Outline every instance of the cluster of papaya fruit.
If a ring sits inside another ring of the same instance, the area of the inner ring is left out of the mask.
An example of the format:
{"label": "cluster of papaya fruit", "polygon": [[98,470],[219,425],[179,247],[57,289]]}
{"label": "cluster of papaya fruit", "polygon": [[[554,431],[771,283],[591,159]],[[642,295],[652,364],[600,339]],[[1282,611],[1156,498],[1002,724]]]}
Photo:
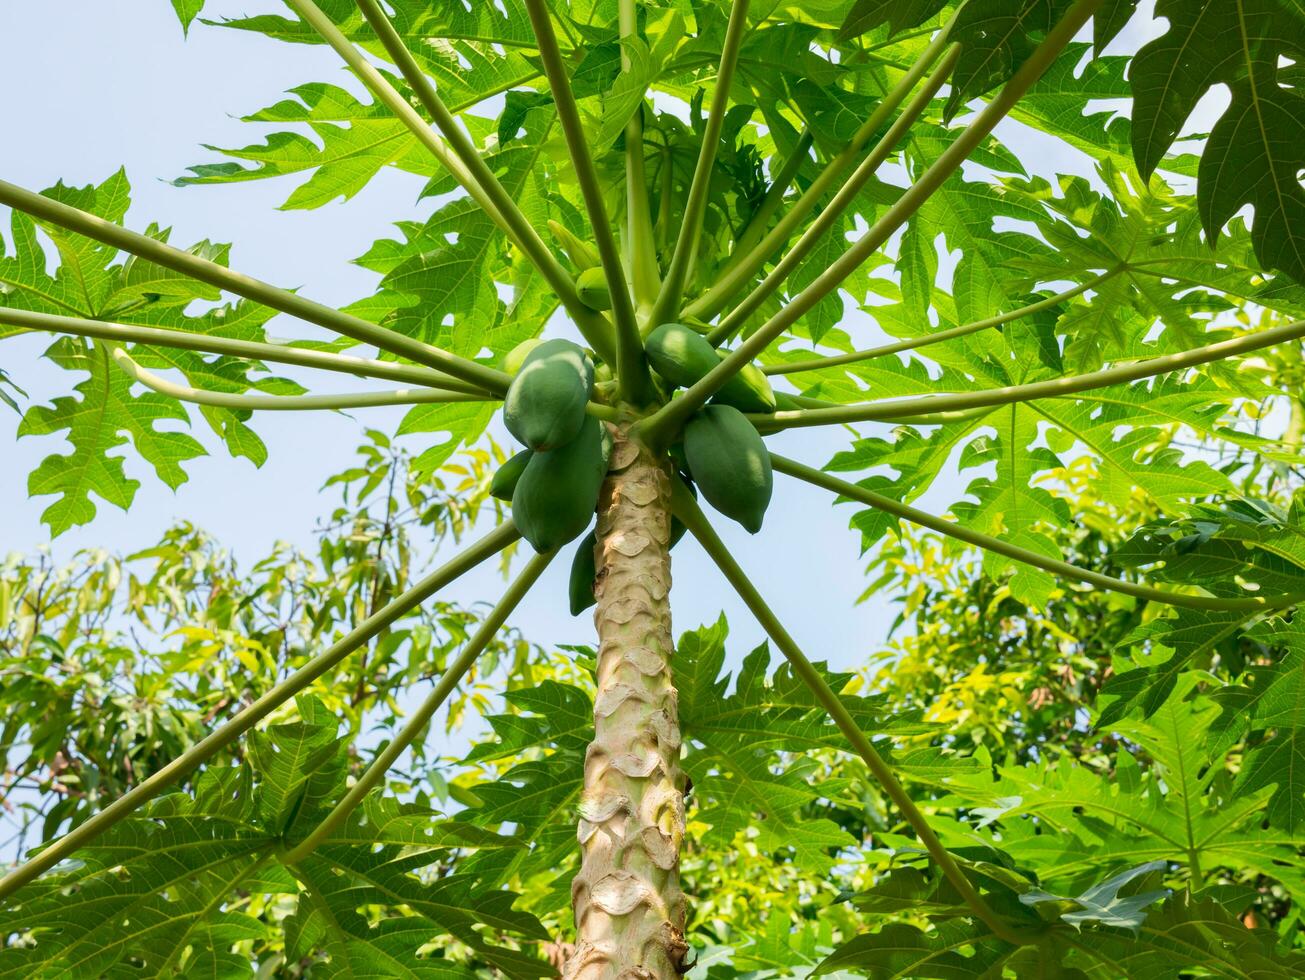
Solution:
{"label": "cluster of papaya fruit", "polygon": [[[526,447],[503,464],[492,478],[490,493],[511,503],[514,523],[536,551],[550,552],[581,535],[593,520],[613,443],[608,426],[586,410],[592,400],[606,401],[612,382],[611,369],[578,345],[563,339],[525,341],[506,356],[503,368],[514,377],[505,396],[503,415],[507,430]],[[669,448],[669,455],[691,490],[700,492],[713,507],[755,534],[760,528],[773,491],[770,458],[758,432],[743,413],[774,413],[777,400],[763,372],[750,364],[721,386],[709,403],[693,415]],[[645,338],[645,350],[660,396],[669,401],[675,388],[692,386],[718,365],[724,355],[689,325],[669,322],[656,328]],[[598,310],[611,306],[605,279],[591,248],[551,221],[553,232],[578,268],[577,288],[583,302]],[[596,541],[592,530],[580,543],[571,568],[571,608],[574,615],[593,604]],[[685,531],[677,520],[672,525],[672,546]]]}

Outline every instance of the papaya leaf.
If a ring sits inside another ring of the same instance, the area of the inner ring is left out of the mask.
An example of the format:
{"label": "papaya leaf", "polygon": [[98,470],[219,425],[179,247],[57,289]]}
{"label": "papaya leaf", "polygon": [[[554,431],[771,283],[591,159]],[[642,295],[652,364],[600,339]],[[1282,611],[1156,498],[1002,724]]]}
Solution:
{"label": "papaya leaf", "polygon": [[1295,87],[1284,85],[1279,75],[1281,59],[1298,60],[1305,51],[1305,8],[1296,0],[1159,0],[1155,15],[1167,19],[1169,30],[1137,51],[1131,71],[1134,99],[1133,149],[1139,171],[1148,179],[1202,97],[1213,85],[1228,85],[1232,101],[1215,124],[1202,155],[1198,188],[1202,222],[1210,239],[1246,204],[1256,210],[1252,232],[1257,258],[1266,268],[1281,270],[1301,283],[1305,278],[1305,192],[1298,177],[1305,164],[1305,103]]}

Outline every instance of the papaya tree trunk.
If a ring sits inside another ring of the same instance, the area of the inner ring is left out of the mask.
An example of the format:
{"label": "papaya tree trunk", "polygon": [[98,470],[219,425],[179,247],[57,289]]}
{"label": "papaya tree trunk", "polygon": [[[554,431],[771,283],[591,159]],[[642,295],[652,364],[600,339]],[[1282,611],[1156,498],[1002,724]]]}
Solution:
{"label": "papaya tree trunk", "polygon": [[685,903],[679,879],[679,853],[684,832],[683,777],[679,764],[680,742],[676,694],[671,673],[673,646],[669,597],[670,481],[666,467],[618,431],[599,504],[596,536],[598,665],[594,740],[587,751],[578,832],[583,858],[572,888],[577,935],[576,947],[564,970],[565,980],[659,980],[678,977],[685,967]]}

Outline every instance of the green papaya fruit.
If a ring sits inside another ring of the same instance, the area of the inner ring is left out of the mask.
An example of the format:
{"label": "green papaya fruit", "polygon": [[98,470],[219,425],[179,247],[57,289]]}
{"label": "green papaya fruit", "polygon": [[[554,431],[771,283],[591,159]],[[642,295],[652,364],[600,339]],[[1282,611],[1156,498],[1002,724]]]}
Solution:
{"label": "green papaya fruit", "polygon": [[534,453],[522,473],[512,497],[513,520],[522,534],[539,553],[552,551],[581,534],[593,519],[603,479],[606,473],[610,442],[605,439],[605,427],[594,417],[585,417],[578,435],[568,443],[548,451]]}
{"label": "green papaya fruit", "polygon": [[[660,326],[649,335],[645,342],[645,349],[651,366],[663,378],[680,387],[690,387],[715,368],[728,352],[717,351],[707,340],[690,326],[677,323],[668,323]],[[715,402],[732,406],[744,412],[773,413],[776,409],[775,395],[764,373],[755,365],[747,364],[721,387],[713,398]]]}
{"label": "green papaya fruit", "polygon": [[503,414],[508,431],[532,450],[545,451],[564,445],[576,437],[586,416],[585,409],[593,390],[594,366],[581,348],[568,340],[552,339],[541,343],[528,353],[505,395]]}
{"label": "green papaya fruit", "polygon": [[650,365],[662,377],[676,386],[688,387],[697,382],[720,362],[717,352],[705,338],[688,326],[678,323],[666,323],[656,328],[645,340],[645,349]]}
{"label": "green papaya fruit", "polygon": [[577,616],[586,609],[595,604],[594,585],[596,574],[596,561],[595,557],[596,537],[595,532],[591,530],[579,543],[571,565],[569,584],[569,603],[571,614]]}
{"label": "green papaya fruit", "polygon": [[751,534],[760,530],[773,491],[773,477],[770,457],[758,432],[739,410],[729,405],[709,404],[688,422],[684,435],[685,453],[693,480],[709,503],[718,511],[743,525]]}
{"label": "green papaya fruit", "polygon": [[[715,402],[736,408],[743,412],[771,414],[775,412],[777,405],[775,395],[765,374],[754,364],[748,363],[725,383],[717,392],[714,397]],[[722,359],[729,352],[719,352]]]}
{"label": "green papaya fruit", "polygon": [[562,248],[578,271],[582,271],[599,266],[601,261],[597,252],[593,247],[576,236],[568,229],[555,220],[549,219],[547,225],[554,238]]}
{"label": "green papaya fruit", "polygon": [[543,342],[538,338],[530,338],[517,345],[504,356],[502,363],[504,372],[513,375],[519,372],[527,356]]}
{"label": "green papaya fruit", "polygon": [[496,471],[491,479],[490,490],[491,496],[504,501],[511,501],[515,488],[530,458],[534,453],[530,450],[524,450],[505,460]]}
{"label": "green papaya fruit", "polygon": [[605,311],[611,309],[612,303],[605,271],[600,267],[593,267],[583,271],[577,276],[576,287],[580,300],[587,306],[596,311]]}

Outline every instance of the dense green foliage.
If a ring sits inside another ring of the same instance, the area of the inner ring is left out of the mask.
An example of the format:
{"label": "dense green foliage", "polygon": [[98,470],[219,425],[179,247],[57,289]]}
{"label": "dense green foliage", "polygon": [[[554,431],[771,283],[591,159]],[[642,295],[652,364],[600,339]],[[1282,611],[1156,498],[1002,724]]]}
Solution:
{"label": "dense green foliage", "polygon": [[[413,584],[411,527],[431,528],[438,543],[502,513],[507,474],[482,446],[499,397],[533,453],[510,492],[516,527],[545,554],[592,521],[609,450],[598,418],[638,418],[705,498],[755,532],[770,498],[772,459],[761,436],[814,424],[848,424],[847,445],[827,462],[868,557],[866,592],[902,602],[894,641],[861,672],[777,661],[769,647],[727,653],[727,625],[684,632],[673,663],[690,782],[683,868],[695,976],[1215,977],[1303,974],[1299,898],[1305,893],[1305,7],[1300,0],[1158,0],[1160,24],[1138,17],[1135,0],[813,0],[433,4],[390,0],[396,32],[504,197],[487,209],[431,132],[394,113],[430,100],[399,75],[370,81],[374,102],[327,82],[308,82],[248,118],[264,141],[212,152],[179,186],[285,178],[286,207],[308,209],[348,200],[387,166],[425,180],[423,216],[396,215],[396,237],[375,242],[356,261],[379,276],[347,313],[307,311],[345,337],[236,351],[261,341],[284,296],[230,299],[230,247],[201,241],[187,248],[212,265],[199,281],[5,189],[15,207],[0,251],[0,339],[26,329],[65,331],[45,356],[78,380],[49,404],[28,405],[15,367],[0,373],[0,398],[23,411],[19,435],[60,438],[29,479],[53,534],[91,522],[99,502],[130,506],[139,484],[125,474],[128,447],[172,488],[186,480],[189,409],[141,369],[178,371],[197,410],[234,457],[267,457],[249,407],[207,395],[298,398],[276,354],[335,354],[395,336],[370,376],[423,384],[441,395],[413,402],[399,433],[426,441],[411,461],[377,432],[324,527],[318,556],[272,553],[247,573],[187,526],[133,558],[14,559],[0,569],[0,699],[8,802],[28,848],[82,825]],[[417,740],[385,780],[333,823],[348,787],[400,732],[407,687],[451,670],[496,614],[427,601],[172,790],[110,826],[76,856],[6,898],[0,976],[551,976],[569,937],[575,828],[597,695],[595,650],[536,649],[517,635],[495,638],[442,717],[473,743],[459,760],[431,758]],[[529,392],[531,361],[519,347],[567,319],[594,350]],[[325,36],[295,0],[278,11],[203,26],[319,45]],[[126,174],[43,195],[120,226],[131,199]],[[550,7],[596,184],[578,159],[548,49],[530,22]],[[627,345],[665,320],[728,352],[720,363]],[[381,60],[391,53],[351,0],[320,5],[345,38]],[[593,229],[594,192],[620,229],[630,290],[612,288],[611,228]],[[874,745],[850,755],[822,684]],[[190,333],[190,348],[84,321]],[[202,0],[172,0],[184,28],[201,26]],[[561,247],[554,255],[511,223],[517,212]],[[1228,104],[1191,121],[1201,99],[1226,88]],[[727,382],[762,403],[728,407]],[[512,351],[525,358],[515,380],[497,370]],[[1157,359],[1210,347],[1178,370]],[[877,775],[876,750],[907,787]]]}

